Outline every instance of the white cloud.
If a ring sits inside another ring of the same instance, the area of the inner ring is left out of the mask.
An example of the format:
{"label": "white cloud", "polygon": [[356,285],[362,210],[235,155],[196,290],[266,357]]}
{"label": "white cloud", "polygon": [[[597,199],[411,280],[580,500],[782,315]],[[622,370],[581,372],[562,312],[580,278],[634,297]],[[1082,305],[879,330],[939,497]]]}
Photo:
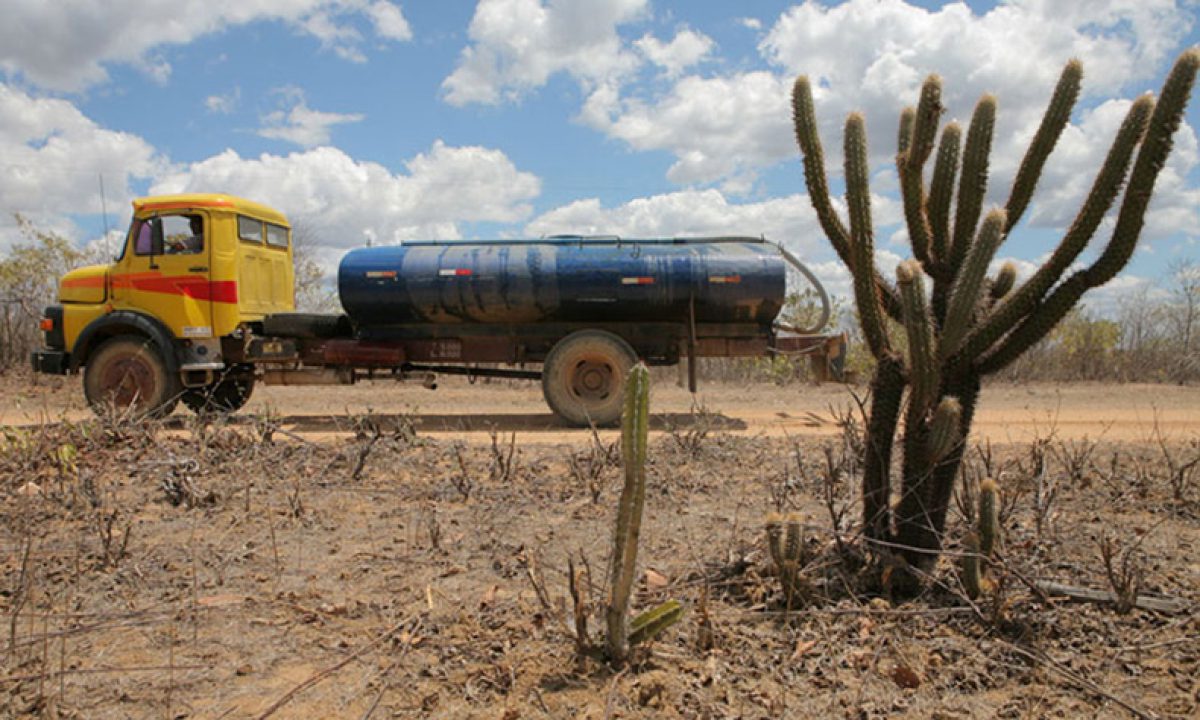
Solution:
{"label": "white cloud", "polygon": [[160,177],[150,189],[152,194],[195,191],[225,192],[255,199],[279,209],[311,233],[327,252],[361,245],[367,236],[386,244],[414,238],[461,238],[460,224],[480,221],[518,222],[532,213],[528,203],[541,192],[538,177],[518,170],[501,151],[478,147],[450,147],[438,141],[427,151],[406,162],[407,173],[394,173],[378,163],[357,160],[334,148],[323,147],[285,155],[264,154],[256,158],[243,158],[232,149]]}
{"label": "white cloud", "polygon": [[20,237],[12,215],[18,212],[34,221],[36,227],[79,240],[83,233],[70,216],[98,216],[103,209],[98,180],[103,173],[108,215],[115,224],[128,218],[129,201],[140,193],[131,186],[148,183],[150,194],[178,192],[229,192],[276,206],[304,226],[316,240],[320,256],[332,264],[340,250],[362,244],[368,236],[386,244],[407,238],[461,238],[465,222],[516,223],[532,214],[531,201],[541,193],[541,182],[535,175],[520,171],[502,151],[476,146],[451,147],[439,141],[407,161],[403,172],[394,172],[375,162],[357,160],[338,149],[325,147],[284,155],[267,154],[245,159],[232,149],[189,165],[173,163],[138,136],[104,129],[66,100],[37,98],[0,82],[0,252]]}
{"label": "white cloud", "polygon": [[272,112],[263,117],[263,126],[258,131],[259,136],[289,142],[308,148],[329,143],[332,125],[360,122],[364,116],[360,114],[343,114],[313,110],[307,106],[303,92],[296,88],[283,88],[277,92],[283,97],[286,107]]}
{"label": "white cloud", "polygon": [[789,81],[772,73],[760,71],[728,77],[705,78],[697,76],[684,77],[665,95],[649,102],[636,98],[620,99],[613,87],[604,86],[590,97],[580,117],[585,123],[640,150],[670,150],[676,158],[667,175],[672,181],[685,184],[711,182],[733,174],[769,165],[793,153],[793,144],[788,103]]}
{"label": "white cloud", "polygon": [[373,23],[376,34],[382,38],[400,41],[407,41],[412,39],[413,35],[410,27],[399,6],[387,0],[378,0],[368,5],[367,12]]}
{"label": "white cloud", "polygon": [[376,36],[384,40],[406,40],[412,37],[399,6],[383,0],[211,0],[179,3],[174,0],[53,0],[11,0],[6,3],[0,28],[0,68],[11,77],[18,75],[43,87],[58,90],[78,90],[107,79],[106,64],[131,64],[161,82],[170,77],[171,65],[156,49],[189,43],[200,36],[259,21],[281,21],[316,37],[324,46],[349,59],[362,60],[362,37],[352,22],[363,15],[372,25]]}
{"label": "white cloud", "polygon": [[494,104],[506,99],[514,99],[544,84],[553,74],[565,72],[588,87],[634,70],[638,63],[637,57],[625,49],[617,31],[618,26],[641,17],[648,6],[647,0],[517,0],[480,0],[469,28],[470,45],[462,51],[457,69],[442,83],[446,101],[459,106],[475,103]]}
{"label": "white cloud", "polygon": [[762,29],[763,25],[762,21],[756,18],[750,17],[738,18],[737,22],[744,27],[751,30],[758,31]]}
{"label": "white cloud", "polygon": [[[579,116],[584,123],[640,151],[666,150],[675,157],[666,177],[680,184],[718,184],[731,192],[754,191],[756,173],[781,161],[798,159],[788,105],[792,80],[800,72],[811,76],[829,173],[840,175],[842,122],[848,112],[861,109],[867,116],[873,168],[891,167],[895,150],[895,124],[902,105],[915,103],[923,79],[932,72],[943,74],[945,120],[958,119],[965,125],[979,96],[992,91],[999,99],[989,203],[1002,203],[1016,168],[1036,128],[1062,66],[1070,57],[1082,58],[1086,70],[1082,109],[1048,164],[1041,191],[1026,221],[1061,226],[1077,205],[1111,142],[1112,108],[1088,109],[1104,98],[1146,91],[1196,22],[1191,10],[1171,1],[1012,0],[977,16],[962,2],[928,10],[897,0],[851,0],[834,6],[809,1],[786,10],[763,37],[758,50],[772,68],[714,75],[686,74],[666,88],[632,82],[599,84],[588,97]],[[1197,225],[1199,202],[1187,179],[1196,166],[1194,132],[1185,127],[1159,186],[1146,234],[1152,238]]]}
{"label": "white cloud", "polygon": [[8,246],[17,236],[11,214],[20,213],[36,221],[39,227],[74,236],[74,226],[65,217],[66,213],[99,214],[102,209],[99,178],[104,177],[105,200],[109,211],[120,210],[133,196],[131,181],[152,177],[166,169],[168,162],[143,139],[134,135],[102,128],[84,115],[71,103],[59,99],[37,98],[0,82],[0,246]]}
{"label": "white cloud", "polygon": [[[1107,153],[1131,104],[1128,100],[1111,100],[1082,113],[1077,123],[1067,128],[1038,186],[1037,202],[1028,219],[1031,224],[1052,227],[1067,227],[1081,206],[1101,166],[1100,158]],[[1200,146],[1193,128],[1184,124],[1175,135],[1172,153],[1158,179],[1142,238],[1149,242],[1180,231],[1194,232],[1200,225],[1200,190],[1186,180],[1200,162]],[[1112,224],[1097,234],[1097,240],[1107,242]],[[1120,207],[1120,197],[1113,207]]]}
{"label": "white cloud", "polygon": [[615,207],[605,209],[597,198],[578,200],[540,215],[527,224],[526,232],[533,236],[560,234],[614,234],[627,237],[741,235],[762,236],[785,245],[803,255],[812,255],[823,251],[824,240],[807,195],[795,195],[751,203],[730,202],[718,189],[688,190],[636,199]]}
{"label": "white cloud", "polygon": [[[1107,98],[1130,89],[1140,93],[1193,23],[1192,15],[1169,0],[1148,2],[1073,0],[1015,0],[976,16],[961,2],[932,12],[897,0],[853,0],[830,9],[813,4],[798,5],[784,13],[759,46],[765,57],[791,77],[802,73],[814,80],[820,120],[831,137],[840,137],[840,122],[850,110],[864,110],[870,123],[872,148],[886,161],[894,151],[895,120],[902,105],[915,103],[923,78],[934,71],[943,76],[945,117],[966,123],[979,96],[991,92],[999,98],[994,170],[1012,172],[1035,129],[1063,64],[1073,56],[1081,59],[1085,67],[1084,99]],[[871,43],[846,43],[847,37],[871,37]]]}
{"label": "white cloud", "polygon": [[713,40],[704,34],[685,28],[677,33],[674,39],[666,43],[648,34],[633,43],[645,57],[655,64],[663,68],[669,77],[676,77],[685,69],[698,63],[707,57],[715,47]]}
{"label": "white cloud", "polygon": [[241,93],[240,87],[236,87],[231,91],[222,95],[214,95],[206,97],[204,103],[206,108],[210,113],[227,115],[232,113],[236,108],[240,101]]}

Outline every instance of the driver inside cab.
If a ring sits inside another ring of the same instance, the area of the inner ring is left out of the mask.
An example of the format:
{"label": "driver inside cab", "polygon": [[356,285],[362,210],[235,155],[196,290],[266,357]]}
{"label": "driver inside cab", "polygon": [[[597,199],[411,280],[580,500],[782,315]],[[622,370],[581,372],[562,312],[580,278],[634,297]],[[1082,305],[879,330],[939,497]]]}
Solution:
{"label": "driver inside cab", "polygon": [[203,221],[201,215],[188,215],[190,234],[185,233],[173,234],[169,236],[164,244],[164,253],[169,254],[192,254],[201,252],[203,248]]}

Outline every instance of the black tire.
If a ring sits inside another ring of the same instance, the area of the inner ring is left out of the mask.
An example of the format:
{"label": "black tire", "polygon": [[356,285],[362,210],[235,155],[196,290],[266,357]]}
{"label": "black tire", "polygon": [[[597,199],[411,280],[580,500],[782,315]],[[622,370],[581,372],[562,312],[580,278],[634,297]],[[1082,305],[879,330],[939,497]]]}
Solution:
{"label": "black tire", "polygon": [[97,414],[112,406],[121,411],[132,411],[134,415],[158,417],[169,415],[175,408],[181,392],[180,380],[177,374],[170,371],[157,346],[149,338],[133,335],[121,335],[106,340],[88,357],[83,377],[84,393],[89,404]]}
{"label": "black tire", "polygon": [[306,313],[280,313],[266,316],[263,321],[263,335],[309,339],[326,339],[351,336],[353,329],[349,319],[346,315]]}
{"label": "black tire", "polygon": [[591,424],[601,427],[616,425],[621,419],[624,389],[629,371],[638,360],[634,351],[622,338],[607,332],[595,330],[582,330],[567,336],[554,345],[544,361],[542,379],[544,397],[552,411],[572,426],[585,427]]}
{"label": "black tire", "polygon": [[197,414],[213,413],[218,414],[230,414],[242,408],[251,397],[255,383],[253,371],[246,367],[233,368],[214,383],[205,387],[184,389],[181,400],[188,409]]}

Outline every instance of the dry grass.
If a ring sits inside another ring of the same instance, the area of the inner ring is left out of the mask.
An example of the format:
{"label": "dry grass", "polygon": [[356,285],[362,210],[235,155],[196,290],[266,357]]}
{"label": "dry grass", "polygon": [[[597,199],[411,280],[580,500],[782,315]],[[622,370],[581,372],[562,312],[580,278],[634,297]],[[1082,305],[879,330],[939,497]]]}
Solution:
{"label": "dry grass", "polygon": [[[1124,716],[1119,701],[1148,716],[1194,717],[1200,706],[1200,568],[1193,560],[1200,541],[1195,502],[1178,500],[1166,452],[1185,457],[1188,442],[1096,443],[1083,464],[1071,447],[1042,452],[1040,472],[1032,473],[1031,446],[998,446],[973,452],[970,473],[998,476],[1005,491],[1005,547],[995,593],[972,604],[960,593],[953,561],[963,522],[951,522],[950,552],[925,595],[897,607],[887,601],[877,574],[854,560],[854,470],[843,463],[845,441],[738,438],[715,429],[668,431],[651,445],[642,564],[654,570],[635,590],[635,609],[677,597],[689,614],[622,674],[575,653],[572,584],[598,627],[603,569],[617,487],[611,447],[585,432],[573,443],[550,446],[500,432],[477,444],[417,436],[411,423],[346,416],[347,439],[315,442],[283,432],[269,417],[244,417],[233,423],[128,424],[119,418],[6,430],[0,452],[0,540],[7,578],[0,593],[5,624],[0,715],[19,717],[466,717],[989,716]],[[777,506],[801,516],[809,545],[805,607],[788,611],[763,543],[763,517]],[[1136,579],[1142,592],[1181,598],[1193,609],[1181,615],[1118,614],[1110,604],[1048,603],[1024,581],[1042,578],[1105,590],[1113,577]],[[1107,568],[1097,548],[1112,527],[1124,529]],[[1121,476],[1132,479],[1125,493],[1107,491]]]}

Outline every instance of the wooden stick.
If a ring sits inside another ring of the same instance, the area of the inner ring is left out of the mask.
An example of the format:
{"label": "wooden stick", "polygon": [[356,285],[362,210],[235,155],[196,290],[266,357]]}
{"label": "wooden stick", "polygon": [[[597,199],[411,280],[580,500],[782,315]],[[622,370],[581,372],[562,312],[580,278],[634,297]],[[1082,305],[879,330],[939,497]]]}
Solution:
{"label": "wooden stick", "polygon": [[[1039,589],[1049,595],[1063,596],[1076,601],[1100,603],[1116,603],[1118,599],[1114,592],[1081,587],[1046,581],[1040,581],[1035,584]],[[1172,614],[1179,614],[1189,610],[1192,606],[1185,601],[1172,598],[1163,598],[1140,595],[1134,604],[1139,609]]]}

